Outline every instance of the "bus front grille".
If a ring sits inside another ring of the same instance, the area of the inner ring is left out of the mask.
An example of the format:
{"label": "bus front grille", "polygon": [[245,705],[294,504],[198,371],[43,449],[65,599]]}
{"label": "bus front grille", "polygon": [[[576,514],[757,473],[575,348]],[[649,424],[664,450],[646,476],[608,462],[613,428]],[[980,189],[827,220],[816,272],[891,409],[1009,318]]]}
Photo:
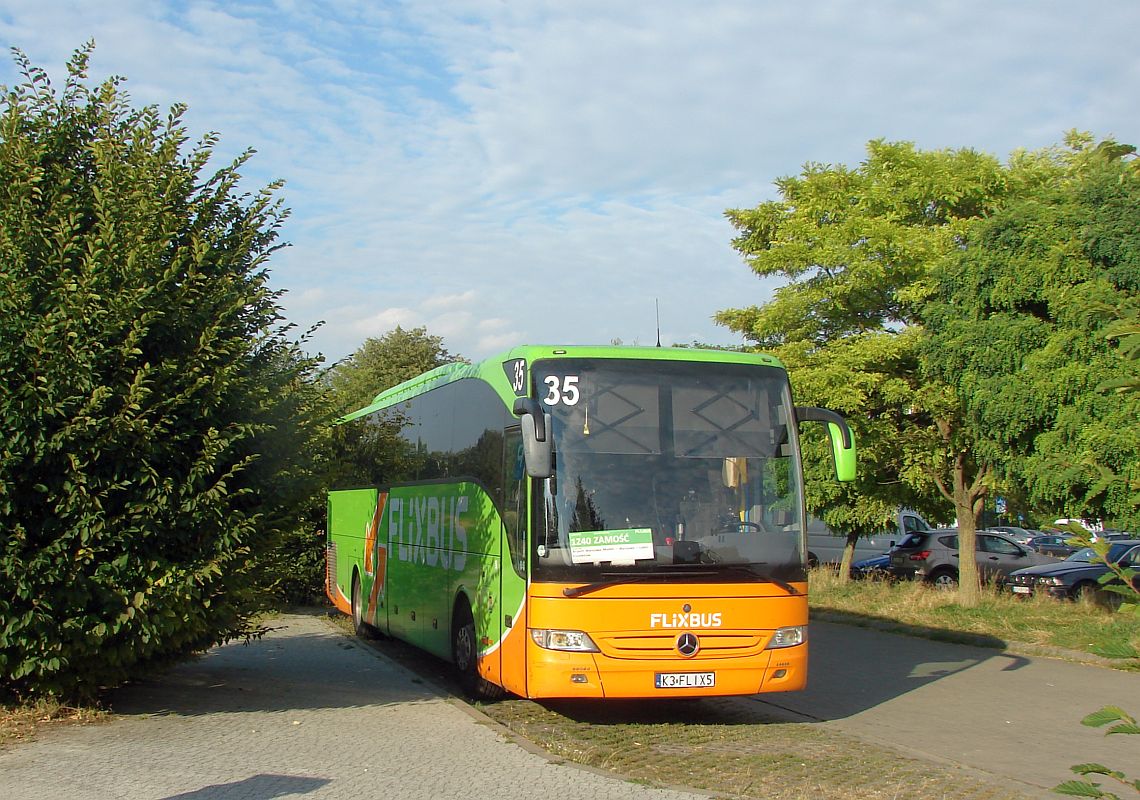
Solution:
{"label": "bus front grille", "polygon": [[[664,634],[615,634],[594,636],[595,641],[604,655],[614,658],[635,659],[652,659],[685,658],[677,651],[678,632]],[[769,636],[755,633],[729,633],[725,632],[703,633],[696,631],[700,646],[697,657],[714,658],[740,657],[754,654],[762,650]]]}

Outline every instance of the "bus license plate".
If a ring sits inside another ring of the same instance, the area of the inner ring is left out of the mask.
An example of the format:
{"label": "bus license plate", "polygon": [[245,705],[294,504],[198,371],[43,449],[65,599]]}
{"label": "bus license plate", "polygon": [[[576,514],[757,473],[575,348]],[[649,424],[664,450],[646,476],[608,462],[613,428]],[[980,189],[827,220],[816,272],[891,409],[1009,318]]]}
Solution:
{"label": "bus license plate", "polygon": [[655,686],[660,689],[681,688],[706,688],[715,686],[715,672],[698,672],[696,673],[655,673]]}

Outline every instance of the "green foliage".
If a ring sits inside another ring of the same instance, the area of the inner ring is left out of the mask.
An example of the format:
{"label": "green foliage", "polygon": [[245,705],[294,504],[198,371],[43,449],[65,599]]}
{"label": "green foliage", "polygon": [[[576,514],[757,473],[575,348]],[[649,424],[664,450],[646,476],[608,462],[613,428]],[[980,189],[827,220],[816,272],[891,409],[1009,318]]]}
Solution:
{"label": "green foliage", "polygon": [[1098,386],[1123,386],[1122,365],[1110,342],[1125,329],[1114,325],[1112,310],[1134,304],[1140,282],[1140,179],[1113,153],[1130,153],[1129,147],[1089,146],[1089,140],[1071,136],[1071,150],[1051,152],[1055,179],[1007,200],[987,218],[974,225],[963,247],[941,261],[935,277],[938,294],[923,310],[923,320],[930,332],[923,358],[930,376],[953,387],[959,399],[965,427],[972,433],[974,457],[995,465],[1005,483],[1025,485],[1031,502],[1064,512],[1066,516],[1108,517],[1128,526],[1139,518],[1125,477],[1140,468],[1140,431],[1134,423],[1140,408],[1140,396],[1098,391]]}
{"label": "green foliage", "polygon": [[1118,343],[1118,352],[1124,362],[1121,366],[1121,374],[1107,380],[1098,387],[1103,391],[1114,391],[1118,393],[1140,392],[1140,378],[1137,374],[1137,370],[1140,366],[1140,305],[1133,299],[1110,312],[1117,318],[1105,331],[1106,338]]}
{"label": "green foliage", "polygon": [[727,211],[726,215],[740,234],[732,243],[759,276],[780,276],[792,282],[776,291],[775,300],[765,306],[725,310],[716,319],[766,349],[797,341],[823,345],[862,333],[892,331],[911,322],[929,293],[927,277],[932,262],[957,246],[969,222],[992,209],[1006,188],[1004,172],[996,159],[970,151],[919,151],[911,143],[869,142],[866,161],[857,169],[808,163],[800,175],[776,180],[782,200],[766,202],[754,209]]}
{"label": "green foliage", "polygon": [[[1140,727],[1135,719],[1116,706],[1107,706],[1081,719],[1081,724],[1090,727],[1099,728],[1108,725],[1113,725],[1106,731],[1106,735],[1119,734],[1140,734]],[[1054,787],[1054,791],[1060,794],[1079,797],[1100,798],[1107,800],[1120,800],[1119,795],[1101,789],[1101,784],[1090,780],[1071,780]],[[1080,776],[1096,775],[1110,778],[1122,785],[1140,793],[1140,779],[1128,779],[1124,773],[1107,767],[1098,763],[1085,763],[1071,767],[1071,771]]]}
{"label": "green foliage", "polygon": [[283,540],[297,525],[297,506],[315,491],[314,469],[303,454],[312,445],[324,400],[310,360],[288,338],[265,268],[286,212],[273,197],[276,184],[252,195],[238,193],[239,170],[249,154],[212,174],[204,173],[217,137],[210,135],[187,151],[180,105],[164,116],[152,107],[132,109],[116,78],[93,88],[85,84],[90,44],[71,57],[66,85],[58,94],[44,73],[15,52],[25,83],[1,90],[0,113],[0,433],[0,586],[0,693],[21,697],[43,694],[89,696],[153,665],[255,630],[249,621],[267,602],[268,573]]}
{"label": "green foliage", "polygon": [[[972,224],[994,209],[1011,189],[1008,171],[993,158],[970,150],[919,151],[911,143],[870,142],[866,159],[857,169],[809,163],[798,176],[777,180],[782,199],[747,210],[731,210],[726,214],[741,234],[732,242],[759,276],[781,276],[789,281],[766,306],[720,311],[717,320],[779,356],[789,367],[798,401],[830,407],[847,415],[860,444],[860,479],[848,490],[811,481],[809,501],[832,527],[852,532],[880,530],[899,503],[929,509],[937,505],[939,495],[952,502],[963,532],[963,548],[971,547],[972,525],[989,485],[989,466],[972,458],[969,439],[960,426],[957,399],[951,386],[925,377],[920,360],[923,330],[916,322],[933,289],[931,274],[935,264],[961,246]],[[806,453],[811,464],[817,447],[809,434]],[[966,559],[964,570],[973,569],[973,561]],[[964,578],[964,591],[975,583]]]}
{"label": "green foliage", "polygon": [[913,376],[916,367],[910,331],[899,334],[868,333],[843,339],[826,348],[787,344],[778,351],[793,376],[797,402],[812,405],[822,405],[844,414],[854,429],[859,448],[859,470],[856,482],[840,484],[833,479],[829,442],[823,429],[812,426],[801,431],[807,474],[806,488],[809,507],[833,529],[865,536],[878,533],[893,525],[900,506],[915,508],[926,514],[940,510],[931,503],[932,484],[918,465],[911,436],[900,436],[900,430],[913,429],[914,421],[907,406],[915,394]]}
{"label": "green foliage", "polygon": [[[861,444],[861,481],[847,490],[816,481],[809,483],[809,501],[833,527],[856,533],[908,491],[919,506],[930,506],[933,489],[952,502],[967,552],[986,497],[997,490],[1066,516],[1109,517],[1128,525],[1139,517],[1140,393],[1123,391],[1136,386],[1136,291],[1140,286],[1140,176],[1131,147],[1070,132],[1063,146],[1015,154],[1006,165],[969,150],[920,151],[906,143],[871,142],[859,168],[808,164],[799,175],[777,181],[782,199],[727,213],[740,235],[732,242],[757,274],[789,280],[766,306],[724,310],[717,319],[787,362],[799,400],[834,408],[848,415]],[[962,600],[976,601],[973,559],[962,560]],[[805,449],[809,465],[826,456],[809,433]]]}

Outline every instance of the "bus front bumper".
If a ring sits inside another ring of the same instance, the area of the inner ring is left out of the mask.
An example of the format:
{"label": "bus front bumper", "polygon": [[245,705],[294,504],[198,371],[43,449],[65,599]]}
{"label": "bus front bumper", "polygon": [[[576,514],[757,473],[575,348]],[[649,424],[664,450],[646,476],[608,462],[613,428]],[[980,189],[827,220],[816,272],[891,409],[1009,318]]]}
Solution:
{"label": "bus front bumper", "polygon": [[807,685],[807,643],[786,648],[767,650],[745,657],[670,659],[615,658],[599,652],[568,652],[549,650],[528,642],[527,663],[527,693],[530,698],[652,698],[748,695],[763,692],[800,690]]}

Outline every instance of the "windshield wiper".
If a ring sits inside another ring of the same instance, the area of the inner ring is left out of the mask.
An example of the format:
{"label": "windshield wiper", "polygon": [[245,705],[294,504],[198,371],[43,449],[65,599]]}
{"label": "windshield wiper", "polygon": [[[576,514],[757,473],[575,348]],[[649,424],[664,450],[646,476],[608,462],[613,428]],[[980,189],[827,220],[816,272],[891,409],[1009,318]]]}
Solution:
{"label": "windshield wiper", "polygon": [[718,565],[719,569],[714,572],[698,573],[703,574],[721,575],[726,573],[730,574],[743,575],[758,581],[771,583],[785,590],[789,595],[798,596],[799,593],[792,584],[779,578],[759,572],[751,567],[742,565],[725,565]]}
{"label": "windshield wiper", "polygon": [[743,570],[746,572],[761,581],[771,583],[785,590],[789,595],[796,596],[800,594],[791,583],[775,577],[767,575],[762,575],[750,570]]}
{"label": "windshield wiper", "polygon": [[[642,581],[661,577],[661,573],[602,573],[612,577],[608,580],[596,582],[577,587],[570,587],[563,589],[563,595],[567,597],[576,597],[611,586]],[[712,575],[716,573],[706,571],[697,573],[689,573],[687,574]]]}

